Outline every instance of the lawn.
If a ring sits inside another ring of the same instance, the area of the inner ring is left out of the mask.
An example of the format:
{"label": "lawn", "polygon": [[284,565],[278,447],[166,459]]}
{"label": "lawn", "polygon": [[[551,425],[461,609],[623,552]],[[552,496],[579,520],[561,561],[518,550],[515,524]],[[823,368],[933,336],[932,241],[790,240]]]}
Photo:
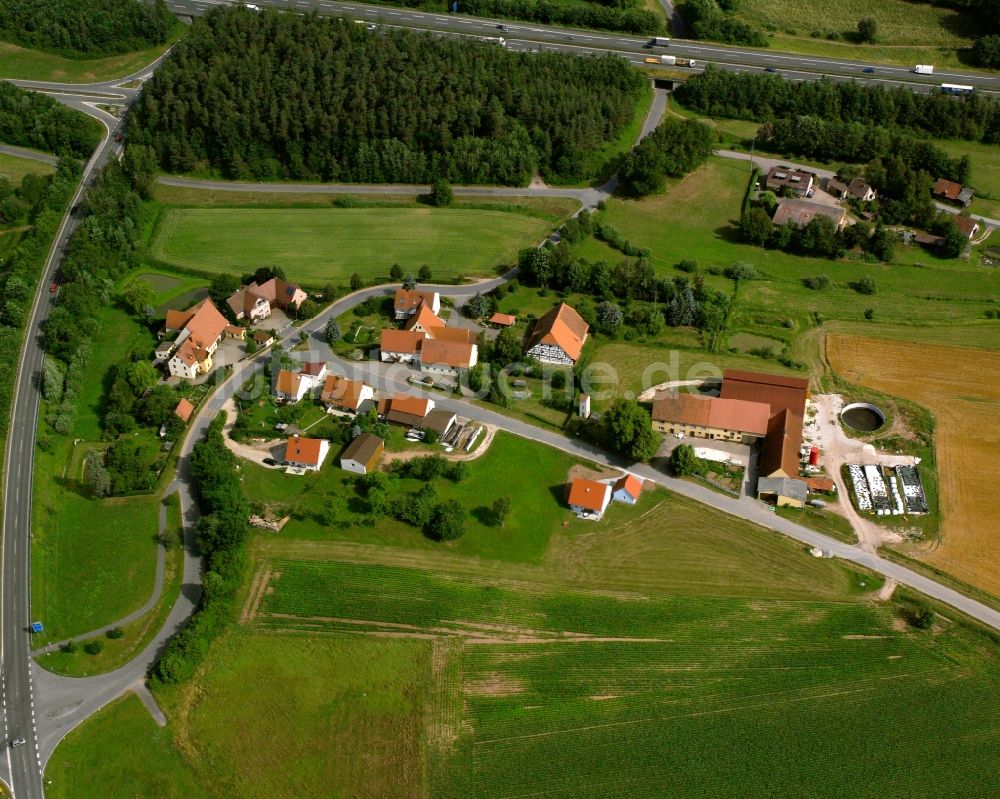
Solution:
{"label": "lawn", "polygon": [[[978,654],[963,633],[947,623],[934,637],[898,626],[893,608],[854,601],[782,601],[636,593],[626,581],[618,584],[623,593],[461,575],[438,569],[365,563],[276,561],[254,625],[261,629],[311,631],[354,643],[358,634],[393,631],[396,636],[441,642],[439,673],[450,675],[452,695],[438,698],[426,711],[431,719],[444,718],[445,730],[433,728],[447,745],[431,740],[432,796],[515,797],[542,790],[550,796],[793,796],[807,784],[810,795],[939,795],[958,783],[985,797],[998,788],[990,763],[1000,750],[994,734],[996,709],[983,685],[999,686],[996,655],[985,647]],[[837,756],[816,762],[816,730],[822,730],[824,750]],[[862,751],[855,746],[859,733],[867,743]]]}
{"label": "lawn", "polygon": [[153,590],[159,501],[153,495],[97,500],[81,485],[78,465],[89,442],[101,442],[100,409],[104,390],[103,377],[111,365],[127,357],[135,346],[151,352],[153,336],[118,308],[109,305],[101,311],[89,366],[91,379],[85,380],[79,394],[74,430],[66,437],[53,433],[44,421],[44,407],[40,415],[39,435],[52,441],[52,452],[36,449],[34,488],[35,494],[32,551],[32,612],[45,623],[45,636],[39,636],[36,645],[80,634],[113,621],[140,607]]}
{"label": "lawn", "polygon": [[54,173],[55,167],[45,162],[11,155],[4,153],[0,153],[0,178],[6,178],[15,186],[19,186],[24,176],[28,174],[45,175]]}
{"label": "lawn", "polygon": [[[468,510],[465,536],[447,545],[426,540],[420,530],[389,518],[380,518],[374,527],[364,524],[368,505],[355,491],[356,476],[339,469],[336,450],[320,473],[298,476],[277,473],[248,463],[242,465],[244,487],[248,495],[262,502],[291,509],[292,519],[282,531],[282,538],[300,538],[320,541],[352,540],[422,549],[442,549],[454,553],[510,561],[538,562],[545,552],[550,536],[572,515],[562,502],[569,469],[576,461],[564,453],[506,434],[498,434],[484,457],[469,462],[470,476],[458,484],[442,478],[434,483],[441,499],[458,499]],[[490,509],[495,498],[508,495],[513,501],[511,513],[503,528],[497,525]],[[421,484],[411,479],[405,479],[393,491],[395,496],[417,491]],[[324,510],[333,503],[337,510],[336,522],[329,525]]]}
{"label": "lawn", "polygon": [[[214,644],[204,670],[191,684],[156,692],[170,714],[175,736],[192,770],[213,797],[425,797],[425,713],[432,691],[431,642],[360,637],[310,638],[294,635],[257,635],[235,628]],[[114,749],[103,757],[115,763]],[[163,794],[135,792],[128,795],[155,796]]]}
{"label": "lawn", "polygon": [[52,799],[132,799],[136,797],[156,797],[160,799],[194,799],[208,795],[173,744],[170,727],[159,728],[137,696],[129,693],[102,709],[69,734],[48,762],[45,773],[46,793]]}
{"label": "lawn", "polygon": [[[866,309],[871,308],[880,322],[910,324],[917,318],[924,325],[965,323],[983,318],[983,313],[1000,291],[1000,271],[971,265],[960,259],[939,259],[916,246],[898,246],[894,264],[870,264],[858,259],[831,260],[801,257],[740,243],[734,228],[748,177],[748,164],[714,157],[709,163],[676,183],[664,194],[638,201],[611,199],[601,217],[615,226],[631,243],[652,249],[651,262],[660,274],[685,277],[672,267],[684,258],[698,260],[708,286],[731,293],[733,283],[712,272],[738,261],[753,263],[766,279],[742,285],[737,312],[748,315],[802,316],[817,313],[821,318],[862,321]],[[578,247],[582,256],[592,259],[620,260],[620,254],[592,238]],[[863,297],[848,286],[865,274],[875,278],[877,294]],[[826,274],[834,284],[827,290],[816,291],[805,288],[802,278]]]}
{"label": "lawn", "polygon": [[[927,3],[912,3],[905,0],[878,0],[874,3],[863,0],[841,0],[820,5],[799,3],[794,0],[747,0],[738,6],[737,17],[770,35],[770,47],[775,50],[870,61],[908,64],[931,63],[940,66],[965,66],[959,61],[957,50],[969,47],[981,31],[973,14]],[[877,43],[870,45],[854,44],[857,22],[864,17],[875,18],[878,28]],[[826,38],[831,33],[840,35],[837,41]]]}
{"label": "lawn", "polygon": [[934,140],[935,145],[943,149],[952,157],[969,156],[972,164],[972,172],[969,184],[976,189],[976,196],[970,209],[973,213],[1000,219],[1000,146],[976,142],[947,140]]}
{"label": "lawn", "polygon": [[296,209],[164,208],[151,243],[151,254],[165,263],[211,273],[222,272],[245,273],[264,263],[282,265],[289,278],[315,286],[344,280],[356,271],[371,282],[385,282],[393,262],[415,272],[423,264],[429,265],[436,280],[456,280],[463,276],[492,275],[498,266],[512,264],[521,248],[539,243],[562,220],[548,214],[538,215],[533,209],[487,210],[458,207],[434,209],[412,205],[368,208],[303,208]]}
{"label": "lawn", "polygon": [[24,48],[14,44],[0,41],[0,77],[15,79],[79,83],[101,82],[127,76],[140,70],[160,56],[165,50],[181,37],[186,30],[186,26],[178,23],[168,43],[143,50],[108,57],[89,59],[72,59],[34,49]]}

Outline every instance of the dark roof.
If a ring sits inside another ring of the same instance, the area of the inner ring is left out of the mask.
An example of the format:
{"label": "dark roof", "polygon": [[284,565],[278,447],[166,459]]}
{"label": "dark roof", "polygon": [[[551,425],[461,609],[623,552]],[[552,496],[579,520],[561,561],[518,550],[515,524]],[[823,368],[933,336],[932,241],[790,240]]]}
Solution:
{"label": "dark roof", "polygon": [[385,443],[378,437],[371,433],[363,432],[350,443],[341,455],[341,460],[352,460],[367,465],[371,463],[372,459],[382,452]]}
{"label": "dark roof", "polygon": [[781,199],[771,221],[778,226],[790,222],[802,228],[819,215],[828,217],[839,227],[847,213],[842,208],[799,199]]}
{"label": "dark roof", "polygon": [[757,488],[758,494],[772,494],[797,500],[806,503],[808,496],[807,483],[803,480],[795,478],[759,478]]}
{"label": "dark roof", "polygon": [[424,429],[431,429],[441,435],[445,434],[456,420],[456,413],[440,409],[436,409],[429,412],[423,420],[420,426]]}

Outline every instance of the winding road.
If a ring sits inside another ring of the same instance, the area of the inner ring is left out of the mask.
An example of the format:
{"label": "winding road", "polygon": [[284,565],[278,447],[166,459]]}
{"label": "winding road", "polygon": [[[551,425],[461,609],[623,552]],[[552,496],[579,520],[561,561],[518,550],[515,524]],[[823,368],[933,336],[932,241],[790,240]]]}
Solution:
{"label": "winding road", "polygon": [[[0,761],[0,776],[18,799],[44,797],[43,768],[59,741],[75,726],[127,690],[136,690],[160,724],[165,720],[144,686],[144,676],[166,642],[186,623],[200,595],[201,565],[192,548],[197,510],[190,493],[189,454],[217,412],[261,364],[263,355],[239,363],[199,409],[181,446],[176,479],[169,489],[178,491],[185,525],[183,588],[163,628],[137,658],[114,672],[80,680],[47,673],[31,660],[30,567],[33,457],[39,398],[35,380],[41,369],[41,328],[53,304],[46,287],[54,276],[77,219],[67,212],[53,242],[33,305],[17,372],[11,426],[5,457],[0,667],[2,671],[2,721],[6,739],[23,735],[27,745],[6,750]],[[728,498],[701,486],[673,479],[644,464],[629,464],[578,440],[522,422],[468,401],[434,394],[437,405],[512,433],[606,465],[622,468],[727,513],[739,516],[896,580],[1000,630],[1000,613],[912,570],[779,517],[754,500]],[[726,47],[674,39],[668,52],[731,69],[762,70],[773,63],[792,80],[814,80],[825,73],[841,80],[865,80],[929,91],[942,79],[972,84],[985,92],[998,92],[1000,79],[979,73],[940,73],[931,80],[910,74],[906,68],[878,65],[875,76],[860,75],[863,63]],[[19,85],[49,94],[103,122],[107,133],[86,167],[70,208],[75,208],[107,159],[121,153],[111,134],[120,128],[119,120],[97,106],[117,105],[127,110],[139,89],[120,85],[149,77],[159,63],[155,62],[122,80],[80,85],[16,80]],[[257,4],[358,17],[389,26],[427,30],[439,35],[494,36],[499,21],[321,0],[256,0]],[[638,65],[647,54],[646,39],[509,22],[505,36],[511,49],[548,49],[581,54],[612,52]],[[374,287],[357,292],[334,303],[302,328],[310,336],[311,357],[329,360],[346,374],[367,380],[382,391],[414,390],[404,381],[409,372],[373,363],[346,362],[334,356],[321,337],[326,321],[369,297],[391,293],[392,287]],[[591,208],[615,189],[614,179],[598,189],[518,189],[475,187],[455,189],[458,196],[570,196]],[[412,194],[427,187],[285,186],[209,182],[205,187],[227,190]],[[459,301],[507,280],[510,275],[473,285],[437,287]],[[191,15],[220,4],[220,0],[167,0],[176,13]],[[642,135],[653,129],[666,101],[665,92],[658,93]],[[163,183],[189,186],[193,183],[167,177]],[[283,332],[285,344],[298,335],[298,329]],[[40,154],[15,153],[49,160]]]}

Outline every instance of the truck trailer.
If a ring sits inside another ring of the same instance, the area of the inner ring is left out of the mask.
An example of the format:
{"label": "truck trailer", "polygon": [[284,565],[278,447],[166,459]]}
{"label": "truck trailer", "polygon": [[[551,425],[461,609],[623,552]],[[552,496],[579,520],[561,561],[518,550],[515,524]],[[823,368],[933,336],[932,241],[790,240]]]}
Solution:
{"label": "truck trailer", "polygon": [[914,73],[918,74],[927,75],[932,75],[934,71],[933,65],[919,65],[915,65]]}
{"label": "truck trailer", "polygon": [[693,60],[665,55],[657,57],[648,57],[644,59],[645,63],[666,65],[671,66],[694,67],[697,63]]}
{"label": "truck trailer", "polygon": [[653,37],[650,43],[655,46],[669,46],[670,42],[670,37]]}

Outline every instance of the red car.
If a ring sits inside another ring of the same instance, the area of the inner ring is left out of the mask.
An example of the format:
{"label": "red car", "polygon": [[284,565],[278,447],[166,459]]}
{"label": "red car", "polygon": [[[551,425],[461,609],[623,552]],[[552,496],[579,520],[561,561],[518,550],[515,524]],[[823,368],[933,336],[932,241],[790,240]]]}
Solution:
{"label": "red car", "polygon": [[58,284],[55,282],[51,282],[49,290],[51,295],[52,294],[56,294],[58,290]]}
{"label": "red car", "polygon": [[115,142],[121,142],[123,139],[123,134],[119,132],[117,132],[114,138]]}

